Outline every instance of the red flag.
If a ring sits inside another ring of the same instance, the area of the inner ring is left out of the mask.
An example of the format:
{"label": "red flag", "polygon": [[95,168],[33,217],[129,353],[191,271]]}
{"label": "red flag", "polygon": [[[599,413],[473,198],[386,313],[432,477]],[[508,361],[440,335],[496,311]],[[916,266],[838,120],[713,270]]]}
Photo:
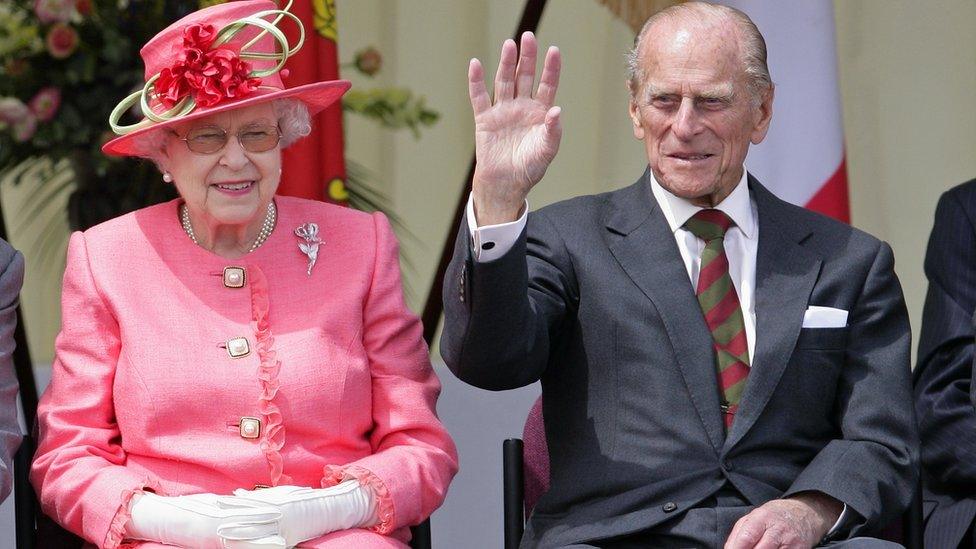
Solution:
{"label": "red flag", "polygon": [[[283,157],[283,171],[278,194],[344,203],[346,198],[344,182],[346,177],[344,151],[341,104],[337,103],[315,116],[312,123],[312,134],[284,150]],[[290,11],[302,21],[306,31],[304,46],[296,54],[288,59],[285,67],[289,72],[283,79],[288,87],[338,78],[337,26],[335,0],[301,0],[293,3]],[[289,25],[286,18],[282,23],[290,44],[298,43],[298,30],[294,24]]]}
{"label": "red flag", "polygon": [[749,15],[764,35],[768,50],[768,62],[772,79],[776,85],[772,124],[765,141],[751,150],[745,164],[766,186],[781,198],[846,222],[850,221],[844,142],[836,55],[833,2],[829,0],[813,0],[805,2],[783,2],[779,0],[720,0],[725,4],[737,7]]}

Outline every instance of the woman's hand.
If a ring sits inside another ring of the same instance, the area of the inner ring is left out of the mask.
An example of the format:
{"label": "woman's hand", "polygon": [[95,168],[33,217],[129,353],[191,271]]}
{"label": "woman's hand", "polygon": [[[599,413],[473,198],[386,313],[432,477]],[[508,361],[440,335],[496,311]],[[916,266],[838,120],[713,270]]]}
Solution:
{"label": "woman's hand", "polygon": [[152,541],[185,547],[193,547],[205,549],[257,549],[286,548],[285,541],[279,534],[282,512],[275,507],[246,500],[240,501],[233,497],[208,494],[168,497],[159,496],[153,493],[144,493],[135,497],[131,503],[130,518],[126,526],[126,538]]}
{"label": "woman's hand", "polygon": [[371,526],[377,522],[376,505],[371,492],[354,480],[347,480],[333,487],[321,489],[295,486],[280,486],[249,491],[241,489],[235,491],[233,500],[249,506],[271,506],[281,511],[280,533],[289,547],[334,531]]}
{"label": "woman's hand", "polygon": [[542,76],[533,96],[537,50],[536,39],[530,31],[522,34],[520,51],[516,51],[514,40],[506,40],[503,44],[494,83],[494,103],[488,95],[484,81],[484,73],[480,60],[472,59],[468,70],[469,94],[475,120],[476,166],[473,182],[473,196],[478,225],[495,224],[517,220],[529,191],[543,176],[557,153],[561,137],[560,108],[553,106],[561,67],[561,57],[557,47],[550,47],[546,54]]}

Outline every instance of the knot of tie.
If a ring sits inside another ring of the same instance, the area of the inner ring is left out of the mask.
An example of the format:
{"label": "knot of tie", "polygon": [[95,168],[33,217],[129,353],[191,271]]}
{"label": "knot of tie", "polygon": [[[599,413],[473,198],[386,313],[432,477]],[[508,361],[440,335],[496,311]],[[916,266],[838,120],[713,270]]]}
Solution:
{"label": "knot of tie", "polygon": [[724,212],[716,209],[705,209],[699,211],[686,221],[684,227],[697,237],[703,240],[707,243],[716,239],[723,238],[728,229],[735,224]]}

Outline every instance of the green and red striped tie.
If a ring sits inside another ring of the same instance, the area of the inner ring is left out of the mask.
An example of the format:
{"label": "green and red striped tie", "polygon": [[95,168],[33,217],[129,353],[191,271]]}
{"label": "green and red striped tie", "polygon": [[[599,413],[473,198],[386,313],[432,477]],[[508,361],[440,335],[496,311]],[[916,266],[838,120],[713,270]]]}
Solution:
{"label": "green and red striped tie", "polygon": [[706,244],[702,252],[696,294],[708,327],[712,334],[720,388],[722,396],[722,409],[727,430],[731,426],[738,408],[750,367],[747,340],[743,315],[737,294],[729,273],[729,266],[724,247],[724,237],[727,230],[735,223],[724,213],[715,209],[706,209],[698,212],[685,223],[684,227]]}

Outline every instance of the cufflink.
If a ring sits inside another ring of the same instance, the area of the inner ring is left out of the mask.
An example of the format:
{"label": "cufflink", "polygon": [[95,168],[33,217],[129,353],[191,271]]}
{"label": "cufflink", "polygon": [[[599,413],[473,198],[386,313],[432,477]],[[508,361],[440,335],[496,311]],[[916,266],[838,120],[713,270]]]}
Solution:
{"label": "cufflink", "polygon": [[482,244],[481,247],[482,250],[490,250],[494,248],[495,246],[495,242],[491,241]]}
{"label": "cufflink", "polygon": [[245,285],[246,277],[245,269],[243,267],[233,266],[223,268],[223,285],[228,288],[240,288]]}
{"label": "cufflink", "polygon": [[228,353],[231,358],[240,358],[248,355],[250,351],[248,340],[242,336],[228,340],[225,345],[225,346]]}
{"label": "cufflink", "polygon": [[252,417],[242,417],[239,424],[239,432],[241,437],[245,439],[256,439],[260,437],[261,427],[261,423],[260,419]]}

